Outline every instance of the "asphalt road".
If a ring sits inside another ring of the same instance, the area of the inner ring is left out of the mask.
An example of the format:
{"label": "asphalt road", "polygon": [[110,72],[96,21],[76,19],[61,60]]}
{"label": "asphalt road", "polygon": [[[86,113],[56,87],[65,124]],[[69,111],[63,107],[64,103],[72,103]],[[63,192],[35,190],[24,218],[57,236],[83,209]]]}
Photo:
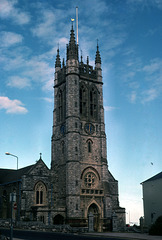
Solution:
{"label": "asphalt road", "polygon": [[[93,240],[94,239],[98,240],[103,239],[101,240],[105,239],[102,237],[88,236],[84,235],[72,234],[54,233],[50,232],[42,232],[30,231],[14,230],[13,233],[13,238],[17,238],[27,240]],[[8,229],[0,229],[1,233],[6,236],[9,237],[10,235],[10,230]],[[127,240],[123,238],[106,237],[106,239],[111,240]]]}

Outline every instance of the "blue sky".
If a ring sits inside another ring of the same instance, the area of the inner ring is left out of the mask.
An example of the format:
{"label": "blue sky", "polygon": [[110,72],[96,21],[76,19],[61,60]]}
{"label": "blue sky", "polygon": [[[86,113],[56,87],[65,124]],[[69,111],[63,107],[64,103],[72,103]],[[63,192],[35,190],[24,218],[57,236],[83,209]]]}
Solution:
{"label": "blue sky", "polygon": [[158,0],[85,0],[79,1],[29,0],[0,0],[0,76],[1,80],[0,89],[0,168],[16,168],[16,159],[10,156],[6,156],[4,152],[11,152],[19,157],[19,168],[35,163],[39,158],[40,151],[45,162],[50,168],[51,152],[52,118],[53,104],[53,86],[55,55],[59,44],[61,58],[65,57],[67,44],[69,40],[71,24],[71,18],[75,18],[75,7],[78,6],[79,12],[79,46],[82,51],[84,62],[89,55],[90,64],[94,66],[97,39],[98,39],[102,62],[106,132],[107,136],[107,153],[109,169],[119,182],[119,198],[121,206],[126,207],[127,221],[137,222],[143,214],[142,191],[141,182],[160,172],[162,168],[162,125],[162,113],[161,109],[162,99],[162,1]]}

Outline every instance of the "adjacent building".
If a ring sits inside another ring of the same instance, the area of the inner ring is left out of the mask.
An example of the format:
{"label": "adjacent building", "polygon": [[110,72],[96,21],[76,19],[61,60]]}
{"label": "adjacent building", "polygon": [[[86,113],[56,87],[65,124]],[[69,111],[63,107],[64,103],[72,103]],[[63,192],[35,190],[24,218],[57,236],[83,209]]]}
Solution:
{"label": "adjacent building", "polygon": [[11,216],[11,206],[10,197],[11,193],[15,193],[16,199],[13,204],[14,204],[13,211],[13,218],[19,220],[27,220],[25,221],[34,220],[38,220],[47,223],[49,218],[49,206],[51,198],[50,193],[51,186],[50,185],[50,171],[43,161],[41,157],[35,164],[17,170],[5,169],[0,169],[0,219],[9,219]]}
{"label": "adjacent building", "polygon": [[144,222],[146,227],[148,227],[154,223],[159,216],[162,216],[162,190],[161,192],[162,186],[162,172],[160,172],[160,173],[156,175],[141,183],[142,184],[143,192],[143,197],[144,215]]}

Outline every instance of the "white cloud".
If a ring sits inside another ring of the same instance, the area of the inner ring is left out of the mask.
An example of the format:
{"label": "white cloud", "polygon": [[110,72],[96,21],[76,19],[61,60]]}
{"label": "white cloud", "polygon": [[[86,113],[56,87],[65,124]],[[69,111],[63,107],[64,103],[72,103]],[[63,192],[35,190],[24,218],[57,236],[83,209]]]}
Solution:
{"label": "white cloud", "polygon": [[110,106],[104,106],[105,111],[111,111],[117,109],[116,107]]}
{"label": "white cloud", "polygon": [[9,78],[9,81],[7,85],[11,87],[15,87],[21,89],[28,87],[30,87],[30,80],[28,78],[16,76],[13,76]]}
{"label": "white cloud", "polygon": [[42,82],[46,84],[47,82],[52,81],[53,81],[54,68],[52,67],[50,67],[49,63],[43,60],[44,59],[40,60],[39,57],[33,57],[33,58],[29,60],[26,64],[26,70],[22,73],[32,79],[33,81]]}
{"label": "white cloud", "polygon": [[132,89],[137,89],[141,86],[140,85],[137,81],[134,81],[129,83],[129,87]]}
{"label": "white cloud", "polygon": [[159,95],[157,90],[152,88],[153,89],[146,90],[142,92],[142,103],[144,103],[152,101],[158,97],[158,95]]}
{"label": "white cloud", "polygon": [[41,98],[47,102],[52,103],[53,103],[53,98],[49,98],[45,97],[47,98]]}
{"label": "white cloud", "polygon": [[9,19],[13,20],[13,22],[19,25],[21,25],[29,23],[30,19],[30,17],[28,13],[23,11],[23,10],[18,8],[18,7],[14,6],[19,2],[16,0],[1,0],[0,3],[0,18],[5,19]]}
{"label": "white cloud", "polygon": [[135,91],[132,91],[130,95],[130,101],[131,103],[135,103],[136,101],[137,95]]}
{"label": "white cloud", "polygon": [[128,98],[131,103],[136,103],[138,99],[139,102],[143,104],[147,102],[149,102],[153,101],[157,98],[162,94],[162,61],[160,58],[156,58],[152,59],[145,65],[142,63],[142,59],[138,57],[134,56],[130,56],[130,59],[128,56],[124,63],[123,71],[121,75],[123,81],[126,85],[128,88],[123,89],[130,92],[125,94]]}
{"label": "white cloud", "polygon": [[[67,11],[59,9],[54,8],[50,6],[49,10],[47,7],[48,6],[43,6],[41,3],[40,5],[36,5],[36,10],[39,14],[38,17],[39,15],[38,20],[37,18],[35,24],[31,29],[31,33],[32,31],[33,35],[46,42],[46,44],[52,45],[53,46],[57,44],[58,43],[63,46],[68,43],[68,39],[66,38],[65,37],[65,33],[67,29],[67,22],[64,22],[67,17],[68,19],[67,15],[69,15],[69,11]],[[64,29],[64,31],[60,31],[60,29]],[[69,19],[70,21],[70,16]]]}
{"label": "white cloud", "polygon": [[21,101],[14,99],[16,100],[10,100],[8,97],[0,96],[0,109],[5,109],[6,111],[6,113],[13,114],[24,114],[28,112],[28,111],[24,106],[23,108],[23,103]]}
{"label": "white cloud", "polygon": [[43,90],[48,91],[52,91],[53,90],[54,82],[53,78],[50,79],[46,82],[45,83],[43,87]]}
{"label": "white cloud", "polygon": [[70,39],[64,37],[59,39],[59,44],[63,44],[65,47],[65,44],[68,44],[69,40]]}
{"label": "white cloud", "polygon": [[148,0],[150,1],[146,0],[127,0],[128,5],[129,4],[132,4],[138,6],[138,4],[141,9],[151,7],[156,7],[160,9],[162,9],[162,1],[160,0]]}
{"label": "white cloud", "polygon": [[152,74],[158,71],[158,72],[161,71],[162,71],[162,60],[160,59],[153,59],[150,64],[143,67],[143,71],[147,72],[148,74]]}
{"label": "white cloud", "polygon": [[13,1],[1,0],[0,5],[0,17],[5,18],[9,16],[10,16],[10,14],[12,11],[14,3]]}
{"label": "white cloud", "polygon": [[1,36],[0,43],[1,47],[9,47],[16,44],[20,43],[24,40],[23,39],[22,35],[15,33],[11,32],[7,32],[3,31],[2,33],[1,31]]}
{"label": "white cloud", "polygon": [[55,28],[56,20],[55,16],[52,10],[44,9],[45,10],[41,11],[40,19],[40,23],[37,24],[36,27],[33,28],[32,31],[33,34],[38,37],[48,37],[53,33]]}
{"label": "white cloud", "polygon": [[[8,86],[17,88],[21,89],[29,87],[34,87],[35,83],[42,87],[43,90],[47,91],[53,91],[54,77],[54,62],[52,53],[53,53],[53,49],[51,50],[52,52],[49,51],[37,56],[28,56],[27,49],[25,49],[21,51],[19,51],[19,47],[15,47],[17,48],[12,48],[11,51],[7,49],[7,50],[1,52],[0,57],[0,62],[1,68],[2,68],[7,72],[9,72],[9,76],[10,75],[6,81],[6,83]],[[51,63],[52,61],[52,65],[51,67]]]}

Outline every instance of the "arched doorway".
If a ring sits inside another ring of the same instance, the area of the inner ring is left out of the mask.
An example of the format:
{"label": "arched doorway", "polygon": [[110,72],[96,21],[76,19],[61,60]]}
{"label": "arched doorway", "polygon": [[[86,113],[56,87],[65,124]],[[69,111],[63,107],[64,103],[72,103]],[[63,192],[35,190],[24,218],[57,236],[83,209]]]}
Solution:
{"label": "arched doorway", "polygon": [[99,229],[99,223],[100,225],[99,219],[100,221],[99,216],[99,211],[98,206],[94,203],[92,203],[89,207],[88,212],[88,216],[91,212],[93,214],[94,218],[93,222],[94,224],[94,231],[98,231]]}
{"label": "arched doorway", "polygon": [[56,225],[60,225],[64,224],[64,217],[61,215],[60,214],[56,215],[53,219],[53,224]]}

